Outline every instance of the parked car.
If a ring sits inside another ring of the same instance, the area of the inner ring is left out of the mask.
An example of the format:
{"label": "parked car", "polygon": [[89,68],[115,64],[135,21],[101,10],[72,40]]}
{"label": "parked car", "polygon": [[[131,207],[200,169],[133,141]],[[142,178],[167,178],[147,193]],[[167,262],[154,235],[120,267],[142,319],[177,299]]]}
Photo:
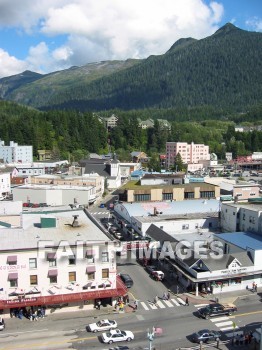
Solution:
{"label": "parked car", "polygon": [[99,206],[99,208],[105,208],[105,204],[103,203],[102,202]]}
{"label": "parked car", "polygon": [[110,344],[114,342],[126,341],[130,341],[134,339],[134,334],[130,331],[122,331],[118,329],[114,330],[112,330],[106,333],[103,333],[101,338],[104,343],[106,343]]}
{"label": "parked car", "polygon": [[89,324],[87,327],[88,330],[95,333],[99,331],[111,330],[117,328],[117,323],[115,320],[111,320],[105,319],[103,320],[97,321],[99,322]]}
{"label": "parked car", "polygon": [[113,234],[118,231],[118,227],[113,225],[111,227],[110,225],[109,231],[112,235]]}
{"label": "parked car", "polygon": [[132,287],[134,283],[131,277],[129,276],[131,275],[125,274],[120,274],[120,277],[126,286],[127,288],[131,288]]}
{"label": "parked car", "polygon": [[151,274],[158,269],[157,266],[153,265],[147,265],[146,267],[145,265],[145,270],[150,274]]}
{"label": "parked car", "polygon": [[200,308],[198,311],[199,316],[203,318],[208,319],[211,317],[223,315],[233,315],[231,314],[237,311],[237,307],[233,304],[221,304],[217,303],[215,304],[211,304],[203,308]]}
{"label": "parked car", "polygon": [[0,330],[4,330],[5,326],[5,323],[3,318],[1,316],[0,319]]}
{"label": "parked car", "polygon": [[151,274],[153,279],[155,279],[157,281],[162,281],[164,278],[164,272],[160,271],[153,271]]}
{"label": "parked car", "polygon": [[119,240],[123,238],[123,236],[121,232],[116,231],[115,233],[114,231],[114,234],[115,238],[119,239]]}
{"label": "parked car", "polygon": [[209,341],[215,341],[216,339],[221,337],[221,333],[220,333],[217,331],[204,329],[197,332],[192,335],[192,341],[196,343],[200,343],[200,341],[206,343]]}

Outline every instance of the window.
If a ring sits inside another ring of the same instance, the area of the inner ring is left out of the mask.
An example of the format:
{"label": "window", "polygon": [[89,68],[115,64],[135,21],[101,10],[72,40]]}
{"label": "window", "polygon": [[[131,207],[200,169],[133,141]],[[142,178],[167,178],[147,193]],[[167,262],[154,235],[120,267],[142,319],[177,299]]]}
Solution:
{"label": "window", "polygon": [[165,200],[173,200],[173,193],[163,193],[162,195],[162,199]]}
{"label": "window", "polygon": [[87,276],[88,280],[94,280],[95,278],[95,272],[90,272],[86,274],[88,275]]}
{"label": "window", "polygon": [[37,268],[37,259],[35,258],[29,258],[29,267],[30,269]]}
{"label": "window", "polygon": [[68,260],[68,264],[71,265],[75,265],[76,264],[76,260],[74,256],[69,256]]}
{"label": "window", "polygon": [[102,262],[108,262],[109,260],[108,256],[108,252],[102,252]]}
{"label": "window", "polygon": [[215,192],[213,191],[201,191],[200,194],[200,198],[214,198],[215,196]]}
{"label": "window", "polygon": [[69,282],[75,282],[76,280],[76,272],[69,272]]}
{"label": "window", "polygon": [[194,192],[185,192],[184,195],[184,199],[194,198]]}
{"label": "window", "polygon": [[109,278],[109,269],[102,269],[102,278]]}
{"label": "window", "polygon": [[49,277],[50,281],[50,284],[56,284],[57,282],[57,276],[51,276]]}
{"label": "window", "polygon": [[182,229],[185,230],[185,229],[189,229],[189,224],[184,224],[183,226],[182,224]]}
{"label": "window", "polygon": [[18,287],[18,284],[17,279],[10,279],[10,287]]}
{"label": "window", "polygon": [[134,196],[135,202],[147,201],[151,201],[151,195],[149,194],[135,194]]}
{"label": "window", "polygon": [[37,285],[38,283],[38,276],[36,275],[30,275],[30,285]]}
{"label": "window", "polygon": [[56,267],[57,263],[56,259],[51,259],[53,260],[49,260],[49,267]]}

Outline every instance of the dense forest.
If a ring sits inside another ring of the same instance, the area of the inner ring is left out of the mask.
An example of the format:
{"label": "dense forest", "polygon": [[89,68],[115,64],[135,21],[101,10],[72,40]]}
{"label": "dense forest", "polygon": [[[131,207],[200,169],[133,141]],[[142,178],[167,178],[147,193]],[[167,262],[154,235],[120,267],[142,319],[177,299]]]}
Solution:
{"label": "dense forest", "polygon": [[[148,109],[127,111],[115,110],[99,113],[100,116],[108,117],[113,113],[119,117],[118,126],[108,131],[93,113],[82,113],[78,111],[41,111],[16,104],[12,102],[0,101],[0,138],[8,145],[10,141],[14,141],[21,145],[33,145],[34,155],[37,159],[37,150],[42,149],[52,150],[54,158],[69,159],[77,161],[88,156],[88,153],[95,152],[103,155],[110,151],[116,152],[120,160],[130,160],[130,152],[139,150],[144,151],[151,157],[156,157],[160,153],[165,153],[165,141],[176,141],[202,143],[210,146],[210,152],[216,153],[219,159],[225,159],[225,152],[233,152],[233,156],[246,155],[256,151],[262,151],[262,131],[242,132],[235,132],[235,126],[240,124],[244,126],[256,126],[262,124],[262,105],[254,106],[248,113],[234,114],[228,114],[224,111],[215,111],[204,107],[167,110],[161,109]],[[144,130],[139,127],[138,118],[144,120],[150,118],[155,120],[154,128]],[[163,129],[156,118],[169,119],[171,124],[171,130]]]}
{"label": "dense forest", "polygon": [[230,113],[248,111],[250,107],[261,103],[262,89],[261,79],[262,63],[262,33],[244,31],[231,24],[226,24],[211,36],[198,40],[191,38],[180,39],[164,54],[156,56],[150,56],[144,60],[110,61],[91,64],[41,76],[31,72],[25,72],[16,76],[0,79],[0,96],[6,100],[11,100],[43,110],[77,110],[83,112],[88,112],[117,109],[128,111],[146,109],[163,109],[167,115],[169,109],[203,107],[226,111]]}

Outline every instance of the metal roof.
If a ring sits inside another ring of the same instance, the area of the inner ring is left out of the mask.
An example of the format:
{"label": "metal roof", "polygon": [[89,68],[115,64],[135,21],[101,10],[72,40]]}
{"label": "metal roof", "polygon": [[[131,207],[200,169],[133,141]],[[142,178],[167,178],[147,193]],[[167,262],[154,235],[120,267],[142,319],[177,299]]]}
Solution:
{"label": "metal roof", "polygon": [[262,237],[261,235],[249,232],[233,232],[231,233],[225,233],[215,234],[215,236],[219,239],[223,238],[222,239],[227,242],[235,245],[245,250],[248,248],[250,248],[254,250],[261,250],[262,248]]}

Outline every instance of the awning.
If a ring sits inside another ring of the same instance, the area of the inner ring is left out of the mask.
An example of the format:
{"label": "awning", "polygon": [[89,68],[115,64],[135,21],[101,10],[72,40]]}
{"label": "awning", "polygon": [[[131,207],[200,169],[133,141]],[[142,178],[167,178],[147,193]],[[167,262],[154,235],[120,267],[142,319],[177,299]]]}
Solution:
{"label": "awning", "polygon": [[17,256],[15,255],[11,255],[13,256],[8,256],[7,259],[7,263],[17,263]]}
{"label": "awning", "polygon": [[93,256],[93,250],[91,249],[87,249],[86,254],[86,256]]}
{"label": "awning", "polygon": [[58,275],[58,270],[56,269],[52,269],[54,270],[49,270],[48,273],[48,277],[53,277]]}
{"label": "awning", "polygon": [[56,253],[54,252],[50,253],[47,254],[47,259],[50,260],[54,260],[56,256]]}
{"label": "awning", "polygon": [[9,273],[8,275],[8,279],[9,281],[12,280],[17,280],[18,278],[18,273]]}
{"label": "awning", "polygon": [[96,267],[94,266],[89,266],[86,268],[86,272],[89,273],[97,272],[96,271]]}

